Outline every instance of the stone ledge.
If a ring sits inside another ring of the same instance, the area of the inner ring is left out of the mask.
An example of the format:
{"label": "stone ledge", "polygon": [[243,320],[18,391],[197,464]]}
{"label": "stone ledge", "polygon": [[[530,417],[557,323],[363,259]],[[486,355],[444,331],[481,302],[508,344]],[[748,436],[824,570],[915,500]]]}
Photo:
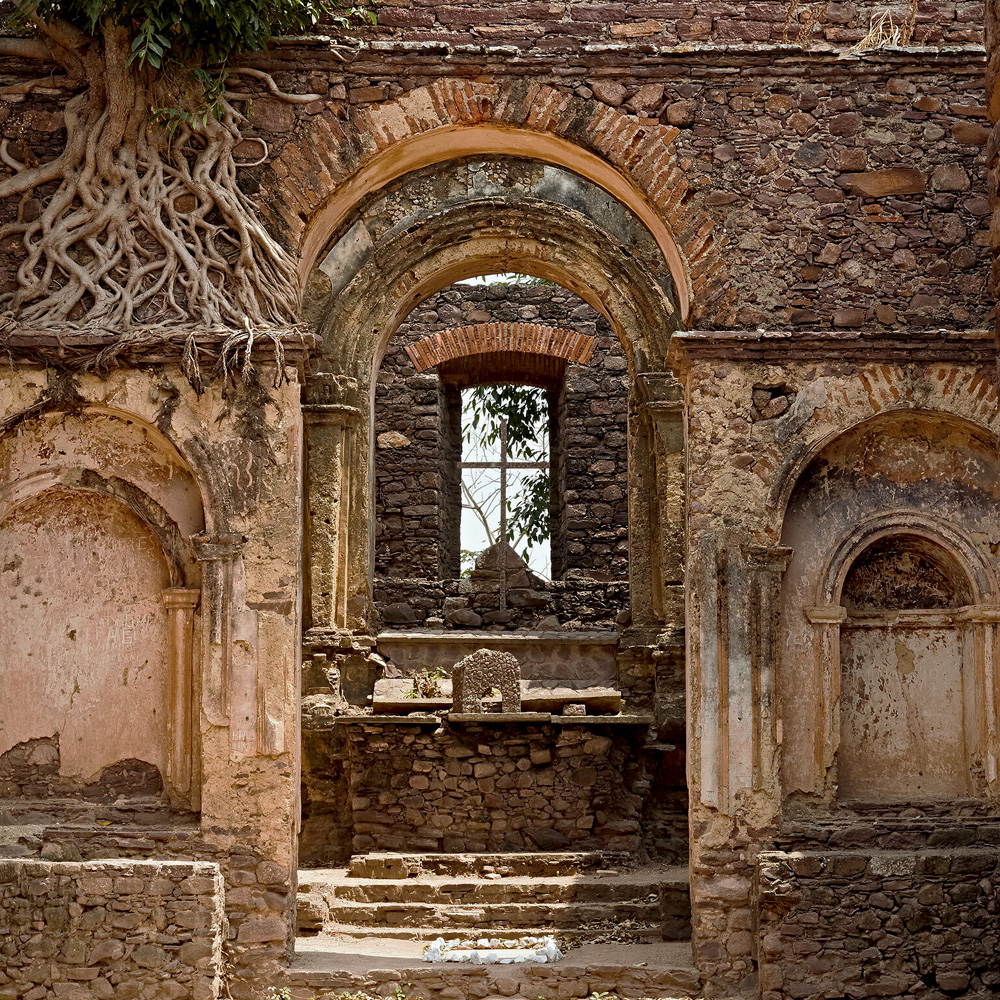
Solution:
{"label": "stone ledge", "polygon": [[553,717],[550,713],[538,712],[528,712],[506,713],[502,712],[464,713],[458,713],[450,712],[447,717],[449,722],[461,724],[466,723],[488,723],[493,724],[516,723],[546,723],[552,721]]}

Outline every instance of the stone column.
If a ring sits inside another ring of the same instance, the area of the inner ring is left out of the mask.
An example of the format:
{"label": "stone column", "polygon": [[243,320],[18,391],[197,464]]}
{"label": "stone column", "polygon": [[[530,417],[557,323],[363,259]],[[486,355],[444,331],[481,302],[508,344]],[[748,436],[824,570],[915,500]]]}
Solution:
{"label": "stone column", "polygon": [[168,720],[169,755],[167,768],[169,784],[176,793],[187,799],[192,809],[199,809],[200,790],[193,772],[195,759],[193,711],[195,685],[193,652],[194,644],[193,626],[195,610],[202,594],[199,589],[171,588],[162,592],[162,599],[167,612],[169,639],[170,704]]}
{"label": "stone column", "polygon": [[[955,617],[955,622],[966,626],[965,673],[973,680],[975,709],[974,736],[969,742],[968,750],[974,760],[981,761],[986,794],[995,805],[1000,799],[1000,774],[997,769],[1000,758],[1000,665],[1000,607],[988,605],[964,607]],[[971,726],[968,720],[966,726],[967,734]]]}
{"label": "stone column", "polygon": [[638,376],[630,397],[629,464],[630,496],[629,510],[631,603],[634,627],[659,631],[665,625],[680,624],[682,619],[681,594],[683,579],[684,513],[684,459],[683,388],[673,375],[665,373],[644,373]]}
{"label": "stone column", "polygon": [[791,559],[792,550],[787,547],[747,546],[744,551],[750,573],[751,605],[756,619],[751,634],[751,702],[755,709],[753,717],[752,788],[758,792],[774,791],[778,786],[777,752],[779,743],[776,680],[779,670],[781,644],[780,633],[780,583]]}
{"label": "stone column", "polygon": [[210,723],[217,726],[228,726],[230,718],[230,698],[232,663],[232,625],[233,613],[234,567],[241,554],[244,541],[242,534],[229,532],[195,537],[193,541],[196,557],[202,565],[203,583],[207,619],[205,629],[206,645],[204,666],[202,676],[202,707]]}
{"label": "stone column", "polygon": [[372,533],[368,521],[369,462],[365,454],[367,407],[360,406],[362,394],[355,379],[320,373],[308,379],[303,409],[306,438],[306,535],[308,582],[309,635],[364,628],[370,602],[369,565]]}
{"label": "stone column", "polygon": [[704,532],[688,558],[689,637],[689,696],[688,719],[689,766],[696,774],[699,794],[692,802],[691,874],[694,954],[706,982],[707,995],[732,994],[748,987],[753,975],[752,895],[754,856],[759,847],[750,831],[770,827],[780,814],[776,681],[780,636],[779,587],[791,555],[790,548],[750,545],[739,532]]}
{"label": "stone column", "polygon": [[846,608],[836,605],[823,605],[805,609],[806,616],[814,627],[813,649],[815,710],[813,739],[813,791],[818,795],[823,793],[835,761],[840,739],[840,627],[847,617]]}

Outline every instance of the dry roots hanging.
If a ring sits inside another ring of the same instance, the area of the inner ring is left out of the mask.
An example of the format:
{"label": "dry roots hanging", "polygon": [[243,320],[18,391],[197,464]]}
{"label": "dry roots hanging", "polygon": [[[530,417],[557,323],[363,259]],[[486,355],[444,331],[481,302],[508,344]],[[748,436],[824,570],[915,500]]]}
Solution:
{"label": "dry roots hanging", "polygon": [[221,332],[289,329],[298,303],[292,258],[260,224],[251,200],[238,188],[233,150],[241,140],[239,127],[244,118],[225,100],[220,120],[208,115],[203,128],[181,123],[173,132],[150,117],[153,110],[176,101],[165,76],[129,62],[129,37],[122,28],[107,28],[102,38],[92,38],[66,23],[38,23],[53,55],[66,70],[68,83],[88,86],[65,105],[66,146],[50,163],[24,163],[13,157],[6,139],[0,145],[0,159],[15,173],[0,182],[0,198],[21,197],[16,220],[0,227],[0,240],[20,235],[25,255],[17,273],[17,290],[0,297],[0,304],[22,329],[114,332],[126,339],[178,332],[178,328]]}

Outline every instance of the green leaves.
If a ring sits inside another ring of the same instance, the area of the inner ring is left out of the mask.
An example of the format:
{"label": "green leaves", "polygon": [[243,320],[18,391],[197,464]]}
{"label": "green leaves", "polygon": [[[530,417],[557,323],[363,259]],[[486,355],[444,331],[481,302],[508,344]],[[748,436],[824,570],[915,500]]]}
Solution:
{"label": "green leaves", "polygon": [[[549,433],[549,414],[544,392],[533,387],[520,385],[483,385],[463,392],[463,408],[466,414],[467,441],[475,441],[494,448],[499,440],[501,418],[506,417],[508,452],[511,459],[525,461],[545,461],[548,449],[543,444]],[[524,478],[522,496],[508,502],[507,540],[512,543],[519,542],[529,546],[547,541],[550,535],[550,479],[548,471],[540,471]]]}
{"label": "green leaves", "polygon": [[487,445],[495,445],[499,440],[500,419],[506,417],[508,425],[508,450],[512,458],[528,461],[542,460],[546,450],[537,443],[548,431],[548,412],[543,392],[530,386],[514,385],[484,385],[468,390],[463,397],[463,406],[470,415],[468,437],[480,440]]}
{"label": "green leaves", "polygon": [[526,546],[522,556],[527,562],[527,550],[533,545],[547,542],[551,534],[550,507],[550,481],[549,472],[540,471],[524,479],[522,496],[515,501],[508,501],[508,541],[514,543],[517,538]]}

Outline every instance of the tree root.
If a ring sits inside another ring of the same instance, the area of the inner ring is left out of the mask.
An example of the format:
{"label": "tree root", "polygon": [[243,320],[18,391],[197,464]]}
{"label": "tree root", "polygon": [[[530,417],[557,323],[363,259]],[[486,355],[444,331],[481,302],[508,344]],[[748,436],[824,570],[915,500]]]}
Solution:
{"label": "tree root", "polygon": [[[54,58],[63,65],[71,81],[88,80],[89,88],[71,99],[65,107],[66,143],[61,155],[47,163],[21,163],[4,145],[0,158],[14,173],[0,181],[0,196],[21,198],[15,220],[0,226],[0,240],[18,237],[24,250],[15,291],[0,296],[0,309],[11,310],[21,328],[76,333],[115,329],[124,339],[176,335],[178,329],[225,331],[245,340],[290,328],[299,303],[294,261],[259,222],[252,200],[239,189],[233,151],[241,139],[239,113],[224,101],[220,120],[211,116],[197,129],[182,117],[175,130],[150,119],[150,110],[169,107],[175,98],[161,75],[128,66],[128,37],[122,29],[109,28],[99,42],[61,24],[39,24]],[[264,82],[272,93],[290,100],[262,70],[239,70]],[[224,359],[238,355],[238,347],[223,352]],[[303,95],[295,101],[312,101],[316,95]],[[26,209],[42,200],[41,211]]]}

